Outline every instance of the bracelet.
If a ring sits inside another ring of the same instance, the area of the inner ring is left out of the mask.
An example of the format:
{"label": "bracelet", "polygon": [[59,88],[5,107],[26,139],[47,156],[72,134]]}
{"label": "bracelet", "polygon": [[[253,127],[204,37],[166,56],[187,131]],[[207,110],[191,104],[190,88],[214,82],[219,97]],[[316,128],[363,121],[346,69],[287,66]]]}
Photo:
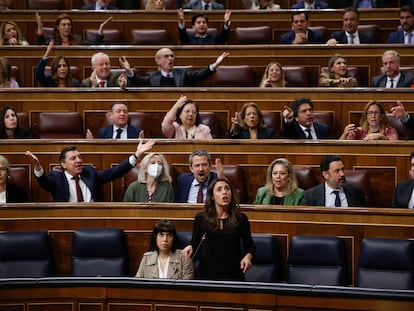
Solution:
{"label": "bracelet", "polygon": [[133,154],[134,157],[137,161],[138,159],[138,158],[134,152]]}

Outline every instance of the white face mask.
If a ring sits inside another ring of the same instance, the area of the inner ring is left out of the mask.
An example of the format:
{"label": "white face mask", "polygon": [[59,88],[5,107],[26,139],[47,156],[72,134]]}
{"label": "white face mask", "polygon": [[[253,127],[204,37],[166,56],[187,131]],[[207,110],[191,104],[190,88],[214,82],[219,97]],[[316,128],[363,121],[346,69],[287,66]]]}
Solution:
{"label": "white face mask", "polygon": [[154,178],[158,178],[160,175],[162,170],[162,166],[160,164],[156,163],[152,164],[150,164],[147,171],[148,175]]}

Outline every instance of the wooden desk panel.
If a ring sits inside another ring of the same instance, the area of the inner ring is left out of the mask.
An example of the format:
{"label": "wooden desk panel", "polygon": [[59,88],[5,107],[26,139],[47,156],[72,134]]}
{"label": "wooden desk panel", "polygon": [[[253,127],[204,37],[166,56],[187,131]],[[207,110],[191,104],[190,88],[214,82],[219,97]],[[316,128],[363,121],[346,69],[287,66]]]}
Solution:
{"label": "wooden desk panel", "polygon": [[[194,149],[207,149],[211,154],[212,158],[220,157],[224,164],[237,164],[241,166],[247,190],[247,203],[253,202],[257,189],[265,184],[266,168],[273,159],[280,157],[286,157],[296,166],[309,166],[318,171],[321,156],[328,154],[338,154],[343,156],[346,169],[363,169],[368,171],[376,206],[389,207],[391,203],[392,194],[397,182],[406,180],[409,167],[408,157],[414,148],[412,141],[374,141],[370,142],[352,141],[344,142],[333,140],[326,140],[311,142],[288,140],[281,139],[256,141],[219,139],[208,141],[181,141],[158,139],[152,151],[164,154],[169,164],[174,166],[179,173],[188,171],[188,156]],[[59,164],[58,157],[61,150],[65,147],[76,145],[81,152],[84,164],[94,165],[98,169],[108,168],[119,163],[135,150],[137,144],[135,140],[119,141],[97,139],[93,140],[30,140],[0,141],[0,153],[6,156],[12,164],[17,166],[29,164],[23,153],[29,149],[40,158],[47,171],[53,166]],[[122,200],[125,188],[122,178],[103,186],[103,200],[108,202]],[[31,184],[32,198],[34,202],[46,202],[50,200],[48,193],[40,188],[36,180],[32,177]]]}
{"label": "wooden desk panel", "polygon": [[[46,230],[51,240],[56,275],[61,276],[70,275],[71,244],[73,231],[78,228],[122,228],[126,232],[129,251],[131,276],[136,273],[143,253],[148,250],[150,236],[155,222],[161,219],[169,219],[173,221],[178,231],[191,231],[195,214],[200,211],[202,205],[192,204],[179,204],[95,203],[73,204],[62,203],[48,204],[13,204],[3,205],[0,217],[0,231]],[[250,221],[252,233],[270,234],[275,236],[278,245],[281,268],[280,281],[286,281],[286,265],[290,241],[293,235],[326,235],[337,236],[344,240],[349,267],[347,275],[347,285],[354,285],[359,256],[359,252],[362,239],[366,237],[399,238],[414,238],[414,213],[408,209],[354,208],[297,207],[278,207],[242,205],[242,211],[247,214]]]}

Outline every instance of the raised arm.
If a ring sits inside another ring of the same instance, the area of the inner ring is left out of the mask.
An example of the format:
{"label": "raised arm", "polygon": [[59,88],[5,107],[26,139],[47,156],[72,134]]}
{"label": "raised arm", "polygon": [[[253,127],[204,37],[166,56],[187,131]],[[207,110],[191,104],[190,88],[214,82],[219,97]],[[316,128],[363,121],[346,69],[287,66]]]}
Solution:
{"label": "raised arm", "polygon": [[214,63],[210,65],[212,70],[215,71],[217,68],[222,62],[230,53],[228,52],[224,52],[216,59],[215,63]]}

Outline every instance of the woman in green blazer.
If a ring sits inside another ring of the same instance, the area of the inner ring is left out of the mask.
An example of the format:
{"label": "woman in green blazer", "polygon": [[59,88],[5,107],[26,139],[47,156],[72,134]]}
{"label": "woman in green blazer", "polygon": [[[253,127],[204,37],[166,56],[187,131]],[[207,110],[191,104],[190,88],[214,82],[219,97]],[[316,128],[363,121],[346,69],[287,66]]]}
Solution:
{"label": "woman in green blazer", "polygon": [[253,204],[262,205],[270,204],[271,205],[299,205],[304,195],[304,190],[298,187],[296,177],[291,164],[286,158],[278,158],[270,164],[267,170],[266,185],[258,189],[255,200],[254,200]]}

